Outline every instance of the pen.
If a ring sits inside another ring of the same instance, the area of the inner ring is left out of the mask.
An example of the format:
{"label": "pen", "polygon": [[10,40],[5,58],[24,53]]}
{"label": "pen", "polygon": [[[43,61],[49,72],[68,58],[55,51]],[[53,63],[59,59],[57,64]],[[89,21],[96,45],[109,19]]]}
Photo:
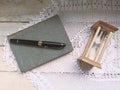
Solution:
{"label": "pen", "polygon": [[31,40],[17,39],[10,39],[10,43],[21,45],[27,45],[32,46],[45,47],[50,48],[61,49],[65,47],[66,46],[65,43],[58,42],[46,41],[39,41]]}

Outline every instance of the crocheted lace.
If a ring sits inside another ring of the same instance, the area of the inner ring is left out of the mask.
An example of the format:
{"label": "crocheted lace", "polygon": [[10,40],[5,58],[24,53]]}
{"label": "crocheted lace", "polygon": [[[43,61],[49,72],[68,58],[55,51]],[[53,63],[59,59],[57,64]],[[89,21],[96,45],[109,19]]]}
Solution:
{"label": "crocheted lace", "polygon": [[[120,32],[119,30],[113,34],[107,49],[102,59],[101,66],[102,64],[102,69],[97,69],[99,68],[94,67],[89,70],[83,70],[79,64],[77,63],[77,59],[83,52],[83,51],[91,33],[90,26],[94,23],[99,19],[104,20],[111,24],[115,25],[120,29],[119,24],[120,26],[120,19],[119,21],[120,15],[120,11],[119,13],[120,7],[120,1],[118,0],[63,0],[59,1],[52,0],[53,4],[45,9],[41,13],[40,11],[40,15],[36,16],[36,18],[29,24],[28,25],[21,28],[18,30],[21,30],[36,23],[46,19],[56,14],[58,14],[60,17],[65,27],[67,33],[69,37],[74,49],[72,52],[49,63],[34,69],[23,74],[28,78],[31,80],[38,89],[39,90],[43,89],[44,90],[49,90],[53,89],[50,84],[46,79],[47,78],[43,75],[46,73],[46,74],[50,73],[55,74],[77,74],[83,77],[84,78],[86,78],[94,80],[120,80]],[[11,66],[12,66],[14,71],[19,71],[19,68],[17,64],[14,56],[11,50],[8,42],[6,38],[4,45],[5,45],[4,50],[4,61],[5,61]]]}

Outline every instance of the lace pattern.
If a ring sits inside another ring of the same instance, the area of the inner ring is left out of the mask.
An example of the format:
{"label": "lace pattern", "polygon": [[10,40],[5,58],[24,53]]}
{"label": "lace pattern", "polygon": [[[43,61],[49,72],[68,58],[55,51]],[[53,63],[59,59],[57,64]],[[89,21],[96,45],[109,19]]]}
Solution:
{"label": "lace pattern", "polygon": [[116,10],[120,10],[120,4],[119,0],[98,0],[100,1],[96,0],[60,0],[61,2],[60,1],[61,8],[60,6],[61,10],[67,10],[65,11],[71,10],[69,11],[73,10],[71,11],[75,10],[73,11],[86,10],[94,10],[98,9],[99,10],[104,10],[102,11],[107,10],[111,10],[109,11],[113,10],[111,11]]}
{"label": "lace pattern", "polygon": [[[120,23],[120,22],[118,18],[120,18],[120,13],[115,11],[120,11],[120,4],[119,0],[72,0],[68,0],[62,1],[64,0],[55,1],[57,0],[52,0],[53,4],[53,5],[50,6],[43,10],[43,12],[40,12],[40,15],[35,17],[31,23],[19,29],[20,30],[46,19],[58,13],[65,27],[67,33],[70,39],[74,49],[73,52],[70,53],[50,63],[44,65],[40,67],[34,69],[23,74],[25,76],[32,81],[35,86],[39,90],[53,90],[53,87],[51,87],[50,82],[47,81],[45,76],[43,75],[48,73],[59,74],[77,74],[83,77],[84,78],[86,78],[94,80],[120,80],[120,39],[119,41],[120,35],[120,31],[115,32],[112,37],[107,49],[102,60],[102,69],[99,69],[95,67],[90,70],[85,71],[81,69],[81,68],[77,62],[77,58],[81,55],[83,51],[91,33],[90,28],[93,23],[99,19],[105,20],[106,21],[119,27]],[[5,40],[4,55],[4,59],[9,65],[13,67],[13,71],[19,71],[19,69],[14,56],[11,50],[7,40]],[[96,11],[99,10],[101,11]]]}
{"label": "lace pattern", "polygon": [[[116,33],[114,34],[116,35],[113,35],[106,51],[103,58],[101,63],[102,65],[102,69],[98,69],[95,67],[88,72],[91,74],[104,74],[102,75],[106,74],[110,74],[112,75],[117,74],[117,76],[120,72],[119,63],[119,59],[118,55],[119,53],[118,49],[119,50],[117,46],[119,44],[117,43],[119,40],[116,34],[120,34],[119,33],[119,31]],[[89,30],[91,29],[88,27],[82,32],[78,32],[75,37],[74,37],[72,41],[74,49],[73,55],[76,60],[77,58],[77,57],[81,56],[82,53],[89,38],[90,32]],[[84,34],[84,39],[83,37]]]}

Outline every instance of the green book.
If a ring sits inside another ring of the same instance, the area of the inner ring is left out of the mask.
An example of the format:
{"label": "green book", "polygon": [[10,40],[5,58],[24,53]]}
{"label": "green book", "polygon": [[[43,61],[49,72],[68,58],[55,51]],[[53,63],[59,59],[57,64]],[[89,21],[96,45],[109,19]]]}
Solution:
{"label": "green book", "polygon": [[52,49],[39,47],[19,45],[14,44],[10,43],[10,47],[16,59],[18,65],[21,71],[22,72],[26,72],[26,71],[34,69],[34,68],[44,64],[52,60],[54,60],[59,57],[64,55],[72,51],[73,49],[70,41],[66,33],[63,25],[58,15],[56,15],[44,21],[38,23],[23,30],[15,33],[8,36],[8,40],[13,39],[19,39],[36,40],[48,41],[61,42],[66,44],[66,46],[62,49],[58,50],[56,49]]}

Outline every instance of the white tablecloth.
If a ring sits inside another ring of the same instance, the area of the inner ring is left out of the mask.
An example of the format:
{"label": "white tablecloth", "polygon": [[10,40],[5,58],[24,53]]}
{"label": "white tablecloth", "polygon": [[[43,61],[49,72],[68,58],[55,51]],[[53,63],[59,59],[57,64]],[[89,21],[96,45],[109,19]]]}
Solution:
{"label": "white tablecloth", "polygon": [[[27,72],[22,75],[24,75],[30,79],[37,88],[39,90],[83,90],[81,89],[90,90],[97,90],[95,89],[101,90],[101,89],[105,90],[109,88],[111,90],[116,89],[114,90],[119,90],[120,88],[119,86],[117,86],[120,81],[120,52],[119,46],[120,48],[120,43],[119,39],[120,31],[115,32],[111,39],[111,40],[105,53],[101,65],[102,63],[102,69],[99,69],[95,67],[89,70],[82,70],[77,63],[77,58],[81,55],[83,51],[87,41],[85,41],[89,38],[90,34],[90,29],[91,25],[95,23],[98,20],[102,20],[114,25],[120,28],[120,1],[118,0],[98,0],[100,1],[94,0],[68,0],[64,1],[62,0],[57,3],[54,2],[53,6],[50,7],[45,10],[36,17],[31,23],[24,27],[23,28],[27,27],[44,19],[50,17],[55,14],[59,15],[65,27],[67,33],[70,39],[73,46],[74,50],[70,53],[51,62]],[[4,59],[9,65],[13,67],[13,71],[19,71],[19,69],[17,66],[16,61],[12,58],[14,58],[10,49],[8,43],[4,43],[5,47],[4,48],[5,55]],[[21,30],[22,28],[18,29]]]}

